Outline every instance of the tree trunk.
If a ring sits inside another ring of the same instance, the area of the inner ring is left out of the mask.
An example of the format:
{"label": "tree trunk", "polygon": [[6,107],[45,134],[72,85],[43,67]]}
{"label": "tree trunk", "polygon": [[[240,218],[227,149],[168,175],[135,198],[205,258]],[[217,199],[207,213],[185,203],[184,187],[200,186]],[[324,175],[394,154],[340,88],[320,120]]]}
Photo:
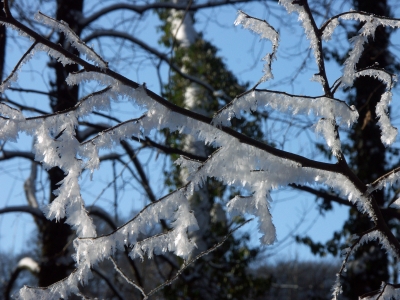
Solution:
{"label": "tree trunk", "polygon": [[[70,237],[72,233],[70,226],[66,224],[63,219],[59,222],[45,222],[40,229],[40,238],[42,245],[42,257],[43,259],[38,277],[39,281],[39,286],[47,286],[68,276],[69,272],[72,268],[72,262],[67,249]],[[64,66],[60,63],[53,60],[49,63],[55,72],[55,80],[51,82],[52,90],[50,100],[50,106],[54,112],[64,110],[73,107],[78,101],[78,86],[68,86],[65,81],[67,74],[78,71],[78,66],[75,64]],[[83,0],[76,0],[72,1],[66,0],[57,0],[57,6],[56,19],[66,21],[78,36],[83,28],[79,27],[77,20],[83,9]],[[58,168],[53,168],[47,172],[50,183],[49,204],[57,197],[52,192],[58,188],[58,183],[64,178],[64,174],[62,170]],[[78,55],[78,52],[66,43],[64,35],[60,34],[57,42],[66,49]]]}
{"label": "tree trunk", "polygon": [[[352,98],[352,102],[359,111],[359,121],[350,134],[350,163],[359,178],[365,183],[372,182],[385,173],[388,163],[386,159],[386,149],[380,140],[381,132],[376,122],[377,118],[375,108],[386,88],[384,84],[377,79],[365,76],[357,78],[354,84],[355,94]],[[377,243],[371,243],[362,247],[356,252],[354,261],[349,266],[344,285],[344,295],[350,299],[355,299],[360,295],[379,288],[382,281],[389,280],[388,256]],[[390,32],[381,26],[376,29],[375,39],[370,39],[357,65],[358,69],[369,67],[378,62],[380,68],[389,69],[388,60],[390,56],[388,49]],[[383,16],[388,16],[389,9],[386,0],[375,1],[367,0],[354,0],[353,4],[356,10]],[[359,234],[373,226],[368,217],[359,213],[356,209],[351,209],[349,219],[345,225],[345,231]],[[374,196],[380,206],[389,200],[384,190],[374,191]]]}

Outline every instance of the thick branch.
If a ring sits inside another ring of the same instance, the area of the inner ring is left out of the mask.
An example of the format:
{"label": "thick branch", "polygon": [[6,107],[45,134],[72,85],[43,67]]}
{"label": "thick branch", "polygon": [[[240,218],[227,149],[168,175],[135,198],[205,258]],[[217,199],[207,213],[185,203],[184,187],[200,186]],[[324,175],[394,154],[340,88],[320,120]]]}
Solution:
{"label": "thick branch", "polygon": [[34,160],[35,155],[33,153],[25,151],[17,151],[1,150],[2,155],[0,155],[0,161],[15,158],[25,158],[33,162]]}
{"label": "thick branch", "polygon": [[23,212],[31,214],[33,217],[38,218],[42,220],[47,220],[43,213],[39,208],[35,208],[27,205],[23,205],[19,206],[11,206],[0,209],[0,214],[7,213],[12,213]]}

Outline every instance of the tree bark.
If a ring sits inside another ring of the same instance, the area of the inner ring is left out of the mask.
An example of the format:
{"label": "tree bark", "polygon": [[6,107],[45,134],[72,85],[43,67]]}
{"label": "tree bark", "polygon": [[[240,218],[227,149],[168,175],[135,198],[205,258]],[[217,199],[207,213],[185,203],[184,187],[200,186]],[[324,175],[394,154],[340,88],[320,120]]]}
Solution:
{"label": "tree bark", "polygon": [[[387,151],[381,140],[381,132],[376,122],[377,118],[375,108],[385,90],[385,84],[374,78],[365,76],[356,79],[354,85],[355,93],[350,104],[355,105],[359,112],[359,121],[353,129],[350,135],[350,164],[361,181],[365,183],[370,183],[386,172],[388,165],[386,158]],[[370,243],[363,246],[356,252],[354,261],[350,265],[343,285],[344,295],[350,299],[354,299],[363,294],[379,288],[382,281],[387,281],[389,277],[388,264],[388,256],[377,243]],[[390,56],[388,48],[390,34],[388,30],[381,26],[376,29],[375,39],[370,39],[357,65],[358,69],[366,68],[378,63],[380,68],[389,69],[388,60]],[[367,216],[363,215],[356,209],[352,207],[349,218],[344,225],[345,232],[362,233],[373,226]],[[375,1],[367,0],[354,0],[353,5],[357,11],[363,11],[382,16],[388,16],[389,9],[386,0]],[[377,190],[373,195],[380,207],[389,201],[384,190]]]}
{"label": "tree bark", "polygon": [[[72,233],[69,225],[64,223],[64,219],[59,222],[44,222],[40,229],[40,238],[42,246],[41,252],[43,259],[38,277],[39,281],[39,286],[47,286],[68,276],[72,263],[68,250],[69,239]],[[73,107],[78,101],[78,86],[68,86],[65,80],[68,74],[78,71],[78,66],[75,64],[63,66],[61,63],[52,60],[49,65],[54,68],[55,76],[55,80],[51,82],[52,89],[50,99],[50,106],[54,112],[64,110]],[[66,0],[57,0],[57,6],[56,19],[66,21],[78,36],[82,30],[77,19],[82,12],[83,8],[83,0],[76,0],[72,1]],[[64,172],[58,168],[53,168],[48,171],[48,177],[50,182],[49,203],[51,203],[56,197],[53,192],[58,188],[58,184],[64,177]],[[57,43],[74,54],[79,55],[79,53],[66,42],[64,35],[60,33]]]}

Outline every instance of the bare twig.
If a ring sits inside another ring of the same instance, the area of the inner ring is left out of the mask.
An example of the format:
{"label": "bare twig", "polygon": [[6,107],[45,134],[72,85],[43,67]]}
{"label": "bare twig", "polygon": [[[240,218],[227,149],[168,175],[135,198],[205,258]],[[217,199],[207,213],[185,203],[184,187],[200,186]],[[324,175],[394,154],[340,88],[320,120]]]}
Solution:
{"label": "bare twig", "polygon": [[115,261],[112,257],[109,257],[110,260],[113,264],[115,269],[122,277],[128,283],[134,287],[141,292],[141,293],[144,297],[144,299],[147,299],[147,297],[142,287],[141,287],[133,281],[129,279],[119,267]]}
{"label": "bare twig", "polygon": [[181,268],[174,276],[167,281],[161,284],[147,293],[146,298],[154,294],[166,286],[169,285],[175,281],[185,270],[188,267],[196,261],[202,257],[214,251],[224,243],[233,233],[246,224],[253,220],[254,219],[249,219],[244,222],[235,228],[229,231],[229,233],[219,242],[212,247],[200,253],[196,256],[187,262],[184,263]]}
{"label": "bare twig", "polygon": [[101,271],[96,268],[91,268],[91,270],[101,278],[103,279],[113,292],[116,297],[121,300],[125,299],[124,298],[120,292],[119,292],[117,287],[110,281],[106,274],[105,274]]}

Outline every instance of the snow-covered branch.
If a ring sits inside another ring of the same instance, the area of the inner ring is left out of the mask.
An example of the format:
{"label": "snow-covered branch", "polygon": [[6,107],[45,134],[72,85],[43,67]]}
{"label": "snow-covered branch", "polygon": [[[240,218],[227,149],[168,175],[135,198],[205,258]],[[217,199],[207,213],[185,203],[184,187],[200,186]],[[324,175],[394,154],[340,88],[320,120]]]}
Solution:
{"label": "snow-covered branch", "polygon": [[325,63],[323,57],[322,40],[322,36],[320,31],[316,24],[312,13],[308,4],[308,0],[300,0],[296,1],[288,0],[282,0],[281,3],[286,9],[289,14],[293,12],[298,13],[299,17],[298,18],[302,25],[305,31],[306,36],[310,41],[310,47],[313,51],[314,55],[318,68],[319,72],[314,75],[314,80],[318,81],[321,83],[324,92],[326,96],[332,96],[330,89],[325,67]]}
{"label": "snow-covered branch", "polygon": [[83,42],[69,26],[68,24],[63,21],[59,21],[47,16],[40,12],[35,15],[35,20],[44,24],[58,31],[62,32],[65,36],[67,41],[81,53],[86,55],[87,59],[94,62],[98,66],[103,69],[108,68],[108,63],[103,60],[97,53]]}
{"label": "snow-covered branch", "polygon": [[259,35],[261,39],[266,39],[271,41],[272,45],[272,53],[266,55],[263,59],[266,63],[264,66],[264,75],[259,81],[259,83],[266,81],[273,78],[271,70],[272,61],[276,59],[276,54],[279,43],[279,35],[277,31],[269,24],[264,20],[257,19],[252,17],[241,11],[239,11],[238,16],[234,23],[236,26],[241,25],[246,29],[249,29]]}
{"label": "snow-covered branch", "polygon": [[[118,251],[127,251],[131,258],[152,259],[155,255],[169,253],[188,260],[174,276],[148,293],[140,285],[129,279],[113,260],[115,270],[146,298],[174,280],[192,263],[219,247],[231,235],[232,230],[216,245],[191,258],[191,254],[196,245],[188,234],[198,229],[196,217],[189,204],[188,198],[210,178],[218,179],[224,185],[234,187],[241,194],[232,198],[227,205],[227,210],[234,215],[251,214],[257,218],[262,244],[273,244],[277,238],[270,209],[271,191],[294,185],[310,186],[322,185],[337,192],[341,202],[348,201],[373,223],[374,227],[360,235],[345,252],[345,258],[334,289],[334,298],[340,293],[340,277],[353,253],[363,244],[376,240],[392,257],[400,257],[400,244],[387,225],[381,210],[371,192],[398,180],[398,169],[383,176],[369,186],[365,185],[348,166],[341,149],[340,126],[350,127],[358,121],[358,111],[346,101],[334,98],[328,83],[322,51],[322,39],[328,39],[333,33],[339,19],[354,19],[365,23],[359,34],[352,39],[353,47],[345,63],[343,74],[334,87],[353,85],[355,78],[362,76],[376,77],[386,84],[386,90],[376,108],[383,143],[390,146],[397,134],[388,115],[388,108],[392,95],[391,90],[395,81],[394,76],[384,70],[372,67],[357,71],[356,66],[368,37],[372,37],[378,25],[400,27],[399,21],[354,13],[336,16],[318,29],[306,1],[280,1],[289,13],[297,12],[313,51],[319,71],[317,75],[324,91],[324,95],[318,97],[300,96],[272,90],[251,89],[236,98],[210,118],[201,114],[193,107],[186,109],[176,105],[138,83],[112,70],[95,50],[87,46],[65,23],[38,13],[37,19],[47,26],[62,32],[70,43],[92,63],[64,49],[13,18],[6,6],[6,17],[0,17],[0,21],[30,38],[33,43],[1,86],[4,91],[10,87],[21,65],[38,50],[43,50],[62,63],[79,65],[82,70],[68,75],[66,82],[70,87],[94,83],[98,90],[83,97],[75,106],[66,110],[30,117],[10,104],[0,103],[0,139],[4,141],[17,141],[21,132],[35,138],[33,156],[22,152],[3,151],[2,160],[17,156],[34,159],[46,170],[58,167],[65,175],[54,192],[58,197],[42,210],[47,219],[59,221],[63,219],[77,232],[73,244],[76,269],[66,278],[46,288],[23,288],[18,295],[21,299],[54,298],[66,298],[72,293],[79,293],[78,286],[86,284],[94,267],[103,260],[111,257]],[[100,166],[100,151],[122,146],[134,163],[151,202],[124,225],[117,228],[106,213],[86,207],[81,191],[80,175],[86,170],[94,173]],[[336,158],[336,163],[320,161],[279,149],[245,135],[231,126],[231,120],[244,112],[248,114],[260,109],[271,109],[281,113],[313,115],[316,134],[320,132]],[[180,157],[175,164],[187,169],[187,184],[157,200],[134,152],[125,141],[129,139],[143,140],[149,146],[170,151],[149,139],[153,132],[165,129],[190,137],[194,142],[209,146],[211,153],[208,157],[201,153]],[[108,128],[99,125],[96,132],[84,135],[84,142],[77,138],[77,126],[89,119],[93,112],[108,111],[121,99],[125,99],[139,117],[121,121],[113,119],[117,124]],[[271,67],[278,45],[278,32],[268,23],[240,12],[234,24],[240,24],[272,42],[272,53],[265,57],[264,75],[260,82],[272,79]],[[115,31],[99,31],[98,35],[119,36],[138,44],[169,64],[167,56],[139,41]],[[99,235],[90,216],[91,212],[104,218],[114,230],[110,234]],[[214,92],[212,85],[185,74],[177,66],[170,64],[175,71]],[[11,210],[27,212],[39,218],[38,210],[34,205],[28,209],[24,207],[1,209],[0,214]],[[109,12],[122,8],[140,12],[151,6],[112,6],[105,8]],[[81,21],[88,23],[96,19],[100,11]],[[389,292],[391,286],[384,284],[380,292],[381,296]],[[192,5],[190,9],[200,9],[200,5]],[[168,225],[160,231],[160,223]],[[173,4],[174,8],[179,9],[179,4]],[[87,39],[96,38],[95,33]],[[29,192],[34,196],[35,190]]]}

